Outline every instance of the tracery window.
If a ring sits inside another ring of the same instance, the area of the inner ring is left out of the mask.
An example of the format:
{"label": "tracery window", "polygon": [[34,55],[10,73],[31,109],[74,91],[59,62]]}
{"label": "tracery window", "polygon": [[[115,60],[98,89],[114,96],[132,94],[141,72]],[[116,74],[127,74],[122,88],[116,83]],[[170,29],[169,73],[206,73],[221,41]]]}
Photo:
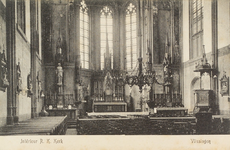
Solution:
{"label": "tracery window", "polygon": [[190,15],[191,23],[191,46],[190,59],[194,58],[201,55],[202,54],[203,36],[203,0],[193,0],[191,3],[191,17]]}
{"label": "tracery window", "polygon": [[80,4],[80,56],[81,64],[82,68],[89,69],[89,21],[88,8],[83,0]]}
{"label": "tracery window", "polygon": [[131,3],[130,3],[127,8],[126,11],[125,27],[126,31],[126,64],[127,70],[133,69],[135,67],[137,60],[137,22],[136,7]]}
{"label": "tracery window", "polygon": [[108,48],[109,49],[109,53],[111,57],[111,68],[113,68],[113,18],[112,11],[109,7],[105,6],[101,11],[100,20],[100,42],[100,54],[101,66],[101,70],[105,69],[104,68],[105,58],[106,49]]}

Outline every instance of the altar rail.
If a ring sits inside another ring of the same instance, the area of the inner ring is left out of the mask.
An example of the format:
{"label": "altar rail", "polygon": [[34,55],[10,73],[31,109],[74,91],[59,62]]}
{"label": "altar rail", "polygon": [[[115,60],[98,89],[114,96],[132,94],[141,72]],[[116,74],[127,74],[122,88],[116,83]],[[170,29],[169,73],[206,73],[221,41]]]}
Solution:
{"label": "altar rail", "polygon": [[155,114],[151,114],[150,116],[155,117],[183,117],[187,115],[188,113],[188,109],[187,109],[183,107],[157,107],[159,108],[155,108],[156,113]]}
{"label": "altar rail", "polygon": [[67,116],[62,116],[64,117],[40,117],[20,122],[18,124],[12,125],[8,125],[0,128],[0,135],[65,135],[67,128]]}
{"label": "altar rail", "polygon": [[182,95],[180,94],[154,94],[153,99],[154,97],[155,106],[153,107],[183,107],[182,100]]}
{"label": "altar rail", "polygon": [[93,105],[93,111],[96,112],[126,112],[127,110],[127,104],[124,102],[94,102]]}

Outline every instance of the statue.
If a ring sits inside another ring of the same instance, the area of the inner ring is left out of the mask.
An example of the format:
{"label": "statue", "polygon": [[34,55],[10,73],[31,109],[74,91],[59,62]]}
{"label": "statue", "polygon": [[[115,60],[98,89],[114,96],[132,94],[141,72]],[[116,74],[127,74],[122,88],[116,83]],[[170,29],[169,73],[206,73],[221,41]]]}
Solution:
{"label": "statue", "polygon": [[28,92],[28,96],[32,95],[33,93],[32,88],[33,90],[32,83],[31,74],[29,73],[27,77],[27,86]]}
{"label": "statue", "polygon": [[59,63],[63,64],[64,59],[63,56],[63,49],[62,40],[60,32],[60,29],[59,31],[59,36],[57,40],[56,49],[56,53],[55,58],[57,63],[55,64]]}
{"label": "statue", "polygon": [[175,41],[175,45],[174,46],[175,50],[174,57],[174,64],[179,64],[180,63],[180,59],[179,46],[177,42],[178,41]]}
{"label": "statue", "polygon": [[60,63],[58,63],[57,70],[56,69],[57,79],[57,84],[58,86],[62,86],[63,72],[63,71],[62,67]]}
{"label": "statue", "polygon": [[57,50],[57,54],[62,54],[62,41],[60,37],[59,37],[57,41],[57,47],[56,45]]}
{"label": "statue", "polygon": [[18,92],[22,91],[22,80],[20,66],[20,62],[18,62],[18,64],[16,68],[17,80],[17,92],[20,93]]}
{"label": "statue", "polygon": [[163,70],[164,74],[165,85],[171,85],[171,81],[172,77],[171,72],[172,74],[170,66],[171,64],[171,59],[169,55],[167,54],[169,53],[165,53],[165,59],[164,57],[163,68],[164,66]]}
{"label": "statue", "polygon": [[163,62],[164,70],[165,75],[169,75],[169,69],[170,61],[171,61],[169,56],[166,52],[165,55],[165,57]]}
{"label": "statue", "polygon": [[112,95],[112,78],[109,72],[106,73],[108,74],[106,74],[104,82],[105,92],[106,95]]}
{"label": "statue", "polygon": [[0,62],[1,66],[0,64],[1,68],[0,67],[1,75],[0,73],[1,77],[1,81],[0,84],[1,82],[1,87],[6,88],[8,85],[9,87],[9,82],[7,78],[7,72],[8,74],[6,60],[5,55],[5,51],[4,49],[2,55],[0,52],[0,58],[1,58]]}
{"label": "statue", "polygon": [[8,84],[6,83],[10,84],[8,82],[7,75],[7,71],[8,73],[7,68],[5,68],[3,72],[3,79],[2,79],[4,84]]}

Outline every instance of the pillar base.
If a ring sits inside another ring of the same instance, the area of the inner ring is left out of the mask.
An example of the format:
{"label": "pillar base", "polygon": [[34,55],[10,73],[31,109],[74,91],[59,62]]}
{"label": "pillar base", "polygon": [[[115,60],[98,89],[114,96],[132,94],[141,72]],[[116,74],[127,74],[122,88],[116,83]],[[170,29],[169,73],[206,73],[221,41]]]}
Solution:
{"label": "pillar base", "polygon": [[39,115],[36,111],[34,114],[35,117],[38,117]]}
{"label": "pillar base", "polygon": [[37,110],[36,112],[37,108],[38,107],[32,107],[31,110],[31,118],[36,118],[38,115]]}
{"label": "pillar base", "polygon": [[18,123],[19,121],[19,117],[18,116],[14,116],[14,123]]}
{"label": "pillar base", "polygon": [[14,117],[12,116],[8,116],[7,119],[7,125],[13,125],[14,123]]}
{"label": "pillar base", "polygon": [[31,118],[35,118],[38,117],[38,113],[36,112],[32,113],[31,114]]}

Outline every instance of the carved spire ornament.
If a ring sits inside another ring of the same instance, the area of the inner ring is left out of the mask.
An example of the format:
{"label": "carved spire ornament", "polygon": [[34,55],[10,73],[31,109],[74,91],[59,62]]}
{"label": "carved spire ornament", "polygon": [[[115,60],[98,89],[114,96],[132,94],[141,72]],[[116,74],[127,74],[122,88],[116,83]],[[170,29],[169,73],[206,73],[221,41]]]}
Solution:
{"label": "carved spire ornament", "polygon": [[59,36],[57,40],[56,49],[56,57],[55,55],[56,59],[56,64],[57,66],[59,62],[62,66],[64,61],[63,50],[63,45],[62,47],[63,43],[63,42],[60,29],[59,27]]}

